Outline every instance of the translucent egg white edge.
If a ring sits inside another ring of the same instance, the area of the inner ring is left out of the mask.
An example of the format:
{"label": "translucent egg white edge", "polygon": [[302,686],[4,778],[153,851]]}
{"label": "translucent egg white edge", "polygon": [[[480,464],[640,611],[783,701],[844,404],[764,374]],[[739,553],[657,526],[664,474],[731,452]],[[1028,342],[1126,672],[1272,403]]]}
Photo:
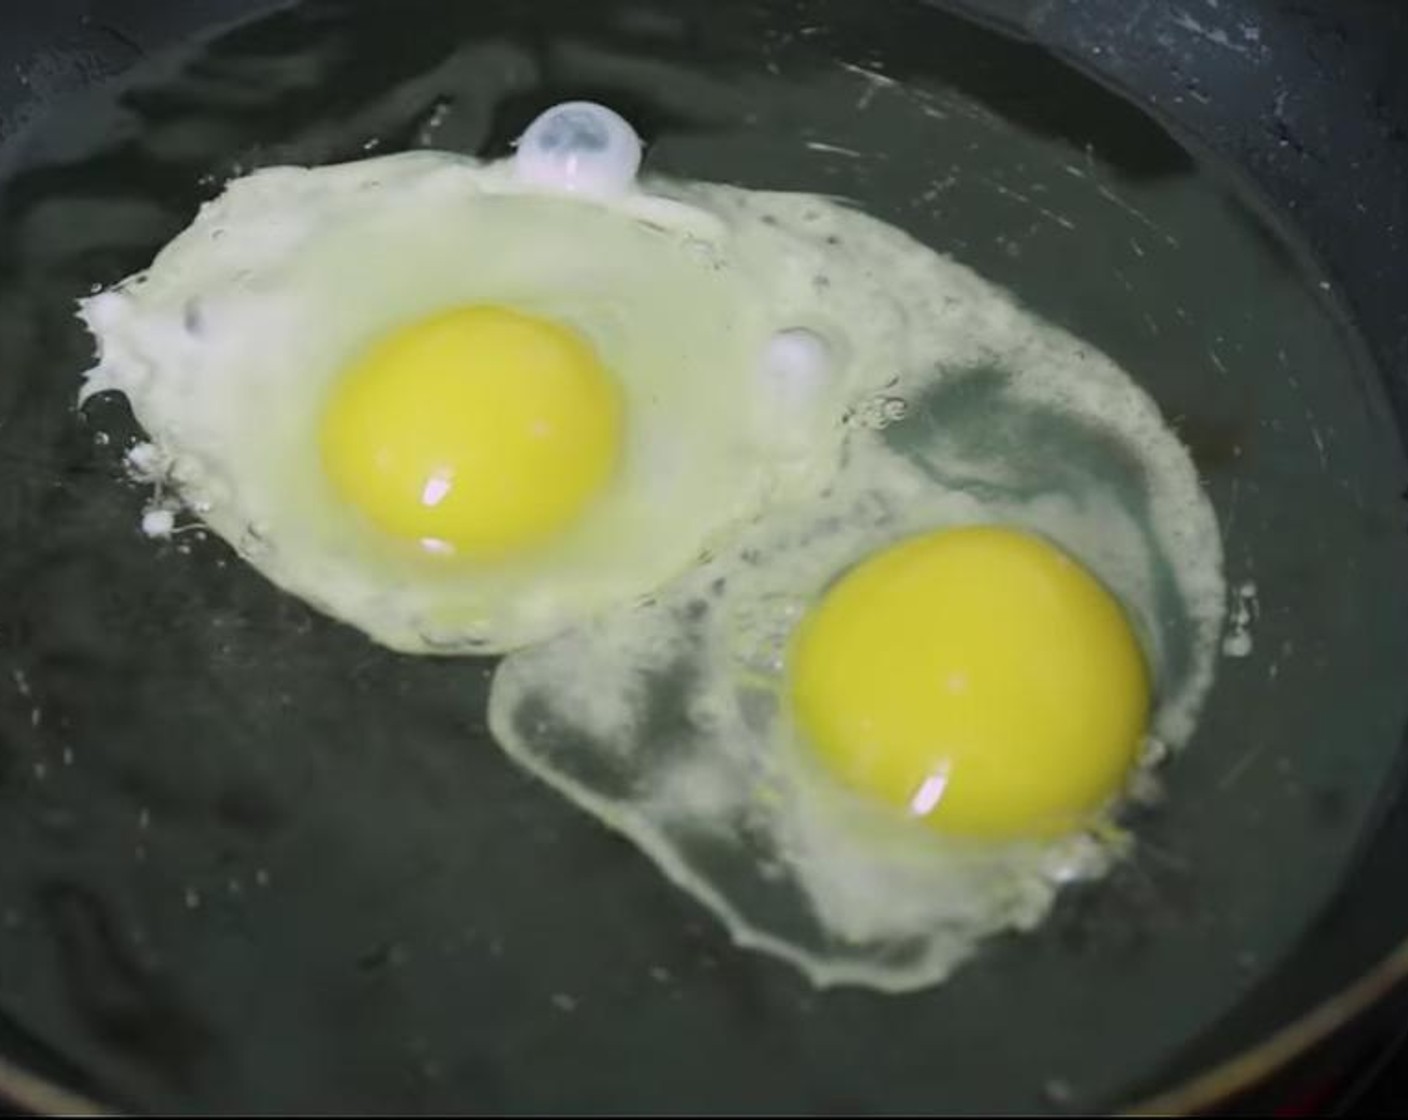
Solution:
{"label": "translucent egg white edge", "polygon": [[[674,885],[704,905],[722,924],[731,941],[739,948],[765,953],[795,967],[818,988],[854,986],[898,995],[942,982],[976,950],[976,942],[962,955],[945,959],[940,966],[892,973],[865,966],[827,964],[781,939],[755,930],[704,878],[692,871],[671,842],[638,814],[626,811],[564,777],[530,753],[518,749],[519,738],[511,725],[511,713],[503,711],[507,690],[491,686],[488,713],[489,731],[501,748],[519,765],[597,821],[635,844]],[[509,663],[507,658],[495,672],[495,685]]]}

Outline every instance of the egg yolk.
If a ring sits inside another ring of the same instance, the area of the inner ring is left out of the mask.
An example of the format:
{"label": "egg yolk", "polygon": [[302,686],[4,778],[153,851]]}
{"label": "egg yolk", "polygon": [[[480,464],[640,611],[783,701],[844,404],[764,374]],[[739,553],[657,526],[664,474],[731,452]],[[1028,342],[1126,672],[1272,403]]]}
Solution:
{"label": "egg yolk", "polygon": [[1142,650],[1119,603],[1094,576],[1041,537],[1008,528],[982,526],[929,533],[903,541],[867,559],[841,578],[799,624],[789,652],[788,678],[793,711],[802,735],[842,781],[947,833],[995,839],[1054,836],[1077,828],[1119,791],[1136,757],[1149,712],[1150,682]]}
{"label": "egg yolk", "polygon": [[450,309],[404,327],[375,342],[336,382],[323,413],[320,444],[324,468],[340,495],[383,532],[416,542],[428,552],[491,559],[539,544],[571,524],[610,479],[619,458],[623,424],[620,388],[586,339],[562,324],[499,306],[473,305]]}

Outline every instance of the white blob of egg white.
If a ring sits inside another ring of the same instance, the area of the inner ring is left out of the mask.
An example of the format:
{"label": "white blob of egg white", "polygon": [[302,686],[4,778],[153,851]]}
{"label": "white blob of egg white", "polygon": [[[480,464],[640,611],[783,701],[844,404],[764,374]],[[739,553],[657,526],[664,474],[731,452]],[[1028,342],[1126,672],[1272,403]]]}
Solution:
{"label": "white blob of egg white", "polygon": [[161,508],[147,510],[143,515],[141,523],[141,529],[144,535],[153,538],[166,538],[171,536],[175,529],[176,515],[172,510]]}
{"label": "white blob of egg white", "polygon": [[1254,647],[1252,631],[1253,624],[1260,611],[1255,581],[1247,580],[1232,589],[1232,607],[1222,645],[1224,655],[1231,658],[1244,658],[1250,656]]}

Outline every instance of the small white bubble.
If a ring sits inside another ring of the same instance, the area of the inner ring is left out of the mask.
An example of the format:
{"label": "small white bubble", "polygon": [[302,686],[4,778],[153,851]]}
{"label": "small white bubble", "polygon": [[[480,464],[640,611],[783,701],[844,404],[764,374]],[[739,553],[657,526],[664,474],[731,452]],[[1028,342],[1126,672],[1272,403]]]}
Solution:
{"label": "small white bubble", "polygon": [[517,143],[514,166],[517,176],[526,183],[573,193],[608,195],[622,193],[633,184],[641,162],[641,141],[626,120],[608,108],[588,101],[564,103],[547,110],[532,122]]}

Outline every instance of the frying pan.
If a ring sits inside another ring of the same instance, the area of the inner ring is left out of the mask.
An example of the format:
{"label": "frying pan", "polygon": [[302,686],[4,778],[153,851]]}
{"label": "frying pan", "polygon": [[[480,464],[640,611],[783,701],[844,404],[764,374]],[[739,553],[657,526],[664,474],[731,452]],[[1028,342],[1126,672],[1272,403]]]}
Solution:
{"label": "frying pan", "polygon": [[[0,13],[0,898],[0,1088],[35,1110],[926,1111],[1190,1110],[1209,1105],[1361,1012],[1408,972],[1408,814],[1402,806],[1408,619],[1403,433],[1408,429],[1408,88],[1401,65],[1408,15],[1395,5],[1263,0],[976,0],[939,4],[902,0],[318,1],[290,9],[254,0],[50,0]],[[229,175],[274,162],[324,163],[423,144],[498,156],[539,109],[578,95],[613,104],[644,133],[655,171],[846,196],[1010,288],[1031,308],[1109,352],[1153,394],[1194,455],[1222,521],[1231,584],[1250,615],[1252,654],[1225,660],[1197,737],[1169,767],[1167,799],[1137,821],[1137,855],[1107,882],[1069,891],[1040,930],[994,940],[944,985],[907,997],[813,988],[783,965],[743,951],[632,848],[508,765],[482,729],[487,661],[400,658],[280,594],[215,540],[191,533],[160,546],[137,532],[143,495],[121,477],[121,443],[136,432],[120,401],[72,407],[92,346],[72,318],[73,299],[142,267]]]}

